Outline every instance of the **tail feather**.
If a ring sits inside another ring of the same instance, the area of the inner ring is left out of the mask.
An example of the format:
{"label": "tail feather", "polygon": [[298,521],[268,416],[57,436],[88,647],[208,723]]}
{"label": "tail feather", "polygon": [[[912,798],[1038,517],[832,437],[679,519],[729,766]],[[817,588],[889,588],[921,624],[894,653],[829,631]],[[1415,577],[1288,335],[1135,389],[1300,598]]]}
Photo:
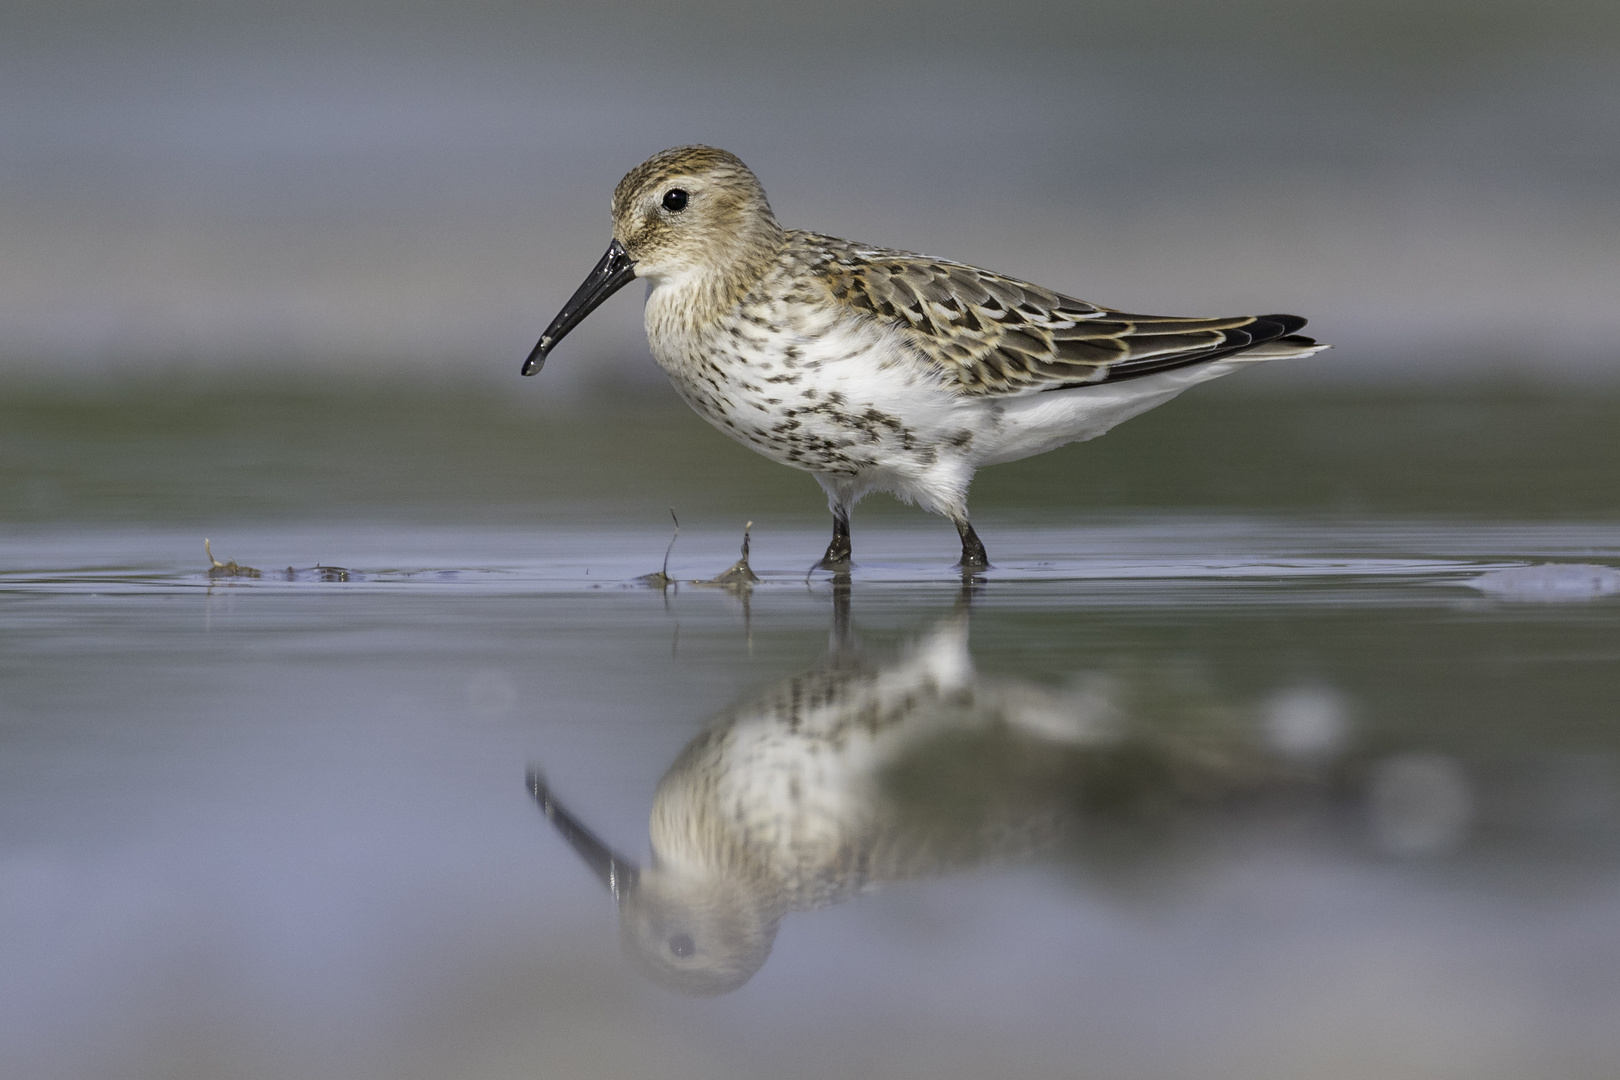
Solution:
{"label": "tail feather", "polygon": [[1332,346],[1317,342],[1314,338],[1301,334],[1290,334],[1272,339],[1230,355],[1227,359],[1234,361],[1251,362],[1304,357],[1326,350]]}

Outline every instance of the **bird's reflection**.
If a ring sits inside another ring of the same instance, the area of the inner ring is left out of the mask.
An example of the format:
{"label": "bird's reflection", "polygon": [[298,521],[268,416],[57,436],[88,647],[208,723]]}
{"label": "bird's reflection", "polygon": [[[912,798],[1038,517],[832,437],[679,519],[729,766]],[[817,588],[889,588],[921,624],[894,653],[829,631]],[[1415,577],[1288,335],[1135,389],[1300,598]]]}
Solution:
{"label": "bird's reflection", "polygon": [[[721,714],[681,752],[657,786],[650,822],[652,858],[644,868],[609,847],[560,804],[542,775],[531,771],[530,788],[546,815],[610,890],[618,904],[624,950],[635,965],[659,985],[698,996],[725,993],[742,985],[764,964],[784,915],[848,900],[877,886],[1055,847],[1105,863],[1122,849],[1139,855],[1189,807],[1209,807],[1300,780],[1298,768],[1230,740],[1201,739],[1163,723],[1163,708],[1145,724],[1139,697],[1099,676],[1056,690],[1030,681],[979,676],[969,653],[967,611],[945,618],[890,659],[879,661],[851,643],[844,610],[834,613],[834,644],[822,663]],[[1147,686],[1163,703],[1164,689]]]}

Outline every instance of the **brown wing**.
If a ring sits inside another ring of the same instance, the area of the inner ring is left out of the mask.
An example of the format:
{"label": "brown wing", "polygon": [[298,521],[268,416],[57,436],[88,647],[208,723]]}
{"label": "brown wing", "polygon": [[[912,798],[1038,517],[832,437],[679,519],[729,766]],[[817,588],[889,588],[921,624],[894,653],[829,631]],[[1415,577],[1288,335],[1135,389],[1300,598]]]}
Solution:
{"label": "brown wing", "polygon": [[[1291,315],[1186,318],[1134,315],[1103,308],[979,268],[911,253],[863,247],[827,237],[799,234],[814,252],[815,269],[838,300],[896,326],[968,394],[999,395],[1061,389],[1129,378],[1224,357],[1295,333],[1307,320]],[[1314,343],[1308,337],[1289,340],[1305,348]]]}

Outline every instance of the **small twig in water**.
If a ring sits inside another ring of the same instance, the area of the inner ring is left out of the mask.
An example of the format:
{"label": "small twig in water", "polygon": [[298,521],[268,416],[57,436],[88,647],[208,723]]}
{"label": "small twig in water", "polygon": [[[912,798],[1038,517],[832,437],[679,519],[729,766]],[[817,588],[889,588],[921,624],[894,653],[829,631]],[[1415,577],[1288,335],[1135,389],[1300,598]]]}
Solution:
{"label": "small twig in water", "polygon": [[240,565],[234,560],[222,563],[212,555],[210,539],[205,538],[205,551],[211,564],[208,570],[209,577],[238,577],[259,578],[262,574],[258,569]]}
{"label": "small twig in water", "polygon": [[748,521],[745,527],[740,559],[728,569],[713,579],[695,584],[737,588],[751,586],[760,580],[749,565],[750,543],[752,521]]}
{"label": "small twig in water", "polygon": [[674,528],[674,532],[671,541],[667,547],[660,574],[667,580],[669,576],[667,572],[668,566],[668,560],[679,534],[679,522],[673,507],[671,507],[670,511]]}
{"label": "small twig in water", "polygon": [[679,521],[672,506],[670,512],[674,525],[674,533],[665,553],[662,568],[659,572],[641,576],[637,581],[663,590],[675,582],[668,574],[668,560],[679,535]]}

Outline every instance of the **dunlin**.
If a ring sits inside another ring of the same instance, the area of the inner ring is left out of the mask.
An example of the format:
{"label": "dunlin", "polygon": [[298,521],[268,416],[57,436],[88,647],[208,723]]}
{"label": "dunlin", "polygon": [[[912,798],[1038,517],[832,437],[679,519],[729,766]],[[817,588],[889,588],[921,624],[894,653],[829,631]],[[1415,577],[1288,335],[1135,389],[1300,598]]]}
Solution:
{"label": "dunlin", "polygon": [[1070,793],[1049,775],[1043,786],[1024,770],[1014,777],[975,773],[972,756],[950,776],[962,805],[945,814],[911,810],[889,792],[889,774],[922,752],[924,772],[936,772],[925,751],[954,734],[964,741],[986,736],[1022,752],[994,759],[1004,771],[1010,756],[1050,766],[1054,749],[1105,755],[1110,738],[1093,707],[1023,684],[976,680],[967,647],[967,621],[956,617],[894,662],[873,664],[854,652],[794,677],[723,713],[683,750],[657,786],[650,819],[651,861],[643,866],[606,844],[559,802],[541,773],[530,772],[529,787],[544,813],[608,888],[619,908],[622,945],[633,964],[661,985],[689,994],[721,994],[745,983],[766,960],[783,916],[855,898],[885,884],[916,879],[1040,849],[1060,835],[1057,807]]}
{"label": "dunlin", "polygon": [[620,180],[613,197],[613,242],[590,275],[554,319],[521,369],[536,374],[556,344],[592,310],[635,277],[650,283],[644,318],[652,353],[681,396],[706,420],[771,459],[812,473],[826,492],[834,521],[832,540],[818,566],[838,570],[851,564],[850,511],[863,495],[880,489],[952,520],[961,538],[961,567],[969,571],[988,566],[985,550],[969,521],[966,492],[978,467],[1023,458],[1096,436],[1200,383],[1256,361],[1305,356],[1327,347],[1297,332],[1307,320],[1293,315],[1182,318],[1125,314],[970,265],[780,227],[754,174],[732,153],[705,146],[685,146],[655,154]]}
{"label": "dunlin", "polygon": [[1165,680],[1141,673],[1122,679],[1094,677],[1061,692],[1025,679],[978,676],[973,667],[965,614],[948,617],[895,659],[877,660],[857,648],[838,648],[816,667],[775,684],[716,717],[675,759],[656,786],[649,823],[652,858],[643,865],[609,845],[560,802],[542,774],[531,771],[528,787],[546,816],[607,888],[618,908],[622,946],[632,963],[659,984],[689,994],[721,994],[744,984],[766,962],[782,919],[791,914],[852,900],[879,888],[1051,850],[1066,840],[1068,857],[1104,876],[1169,854],[1152,841],[1153,831],[1230,807],[1261,793],[1301,795],[1310,776],[1247,745],[1210,738],[1207,721],[1213,701],[1165,688]]}

